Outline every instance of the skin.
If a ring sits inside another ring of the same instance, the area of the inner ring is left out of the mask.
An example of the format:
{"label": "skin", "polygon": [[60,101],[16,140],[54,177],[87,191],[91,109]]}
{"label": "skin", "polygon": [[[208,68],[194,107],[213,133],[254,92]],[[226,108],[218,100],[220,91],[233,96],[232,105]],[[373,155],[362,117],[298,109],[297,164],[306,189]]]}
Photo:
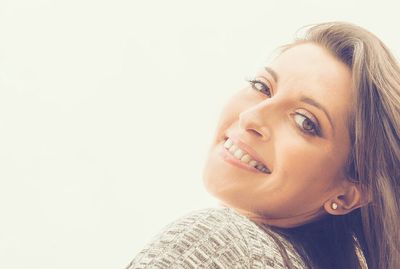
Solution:
{"label": "skin", "polygon": [[[203,180],[207,191],[219,199],[222,205],[232,208],[256,222],[282,227],[295,227],[318,219],[327,214],[346,214],[361,205],[361,195],[359,187],[348,180],[344,172],[345,162],[350,150],[350,139],[346,121],[352,110],[353,100],[351,70],[325,49],[313,43],[303,43],[288,49],[275,59],[268,67],[278,75],[278,81],[268,71],[264,70],[257,74],[256,79],[267,85],[271,92],[271,96],[253,88],[251,84],[233,95],[222,111],[203,171]],[[235,136],[258,153],[272,171],[271,174],[250,171],[233,165],[222,158],[219,152],[222,148],[226,137]],[[300,101],[300,96],[306,96],[315,100],[324,107],[330,116],[333,126],[323,111],[310,104]],[[314,136],[302,131],[313,130],[305,116],[312,120],[317,120],[322,134]],[[331,208],[332,201],[339,206],[335,209]]]}

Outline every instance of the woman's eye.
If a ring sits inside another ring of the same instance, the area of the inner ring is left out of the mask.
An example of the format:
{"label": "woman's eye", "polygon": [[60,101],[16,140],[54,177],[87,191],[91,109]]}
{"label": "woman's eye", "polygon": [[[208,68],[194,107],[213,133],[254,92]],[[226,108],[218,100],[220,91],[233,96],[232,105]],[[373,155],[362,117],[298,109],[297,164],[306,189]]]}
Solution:
{"label": "woman's eye", "polygon": [[252,80],[248,80],[248,81],[253,89],[257,91],[259,91],[265,94],[269,97],[271,97],[271,93],[270,89],[267,85],[267,84],[259,80],[255,79],[250,79]]}
{"label": "woman's eye", "polygon": [[317,128],[317,124],[302,114],[296,113],[294,116],[295,122],[299,125],[301,130],[307,134],[314,135],[319,135],[320,132],[318,126]]}

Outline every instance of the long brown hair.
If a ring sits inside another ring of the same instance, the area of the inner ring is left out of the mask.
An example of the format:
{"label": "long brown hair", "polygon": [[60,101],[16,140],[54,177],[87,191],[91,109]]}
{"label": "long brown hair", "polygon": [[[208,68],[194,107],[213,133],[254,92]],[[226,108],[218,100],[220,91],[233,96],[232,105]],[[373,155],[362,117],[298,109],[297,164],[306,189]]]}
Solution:
{"label": "long brown hair", "polygon": [[349,179],[360,184],[364,194],[370,196],[370,203],[343,216],[328,216],[322,220],[313,223],[290,229],[275,229],[291,241],[309,266],[313,268],[363,268],[357,253],[361,249],[369,269],[395,269],[400,268],[400,144],[400,69],[399,64],[383,42],[370,32],[353,24],[342,22],[330,22],[307,26],[304,35],[296,39],[293,43],[283,47],[284,50],[302,42],[312,42],[324,47],[351,69],[355,96],[354,113],[348,120],[348,128],[352,146],[346,169]]}

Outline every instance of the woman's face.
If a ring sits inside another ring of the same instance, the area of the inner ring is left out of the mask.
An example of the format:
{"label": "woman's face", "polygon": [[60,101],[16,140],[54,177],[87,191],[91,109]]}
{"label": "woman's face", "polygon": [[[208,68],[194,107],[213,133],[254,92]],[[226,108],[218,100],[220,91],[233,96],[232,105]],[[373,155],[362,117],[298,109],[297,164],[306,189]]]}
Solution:
{"label": "woman's face", "polygon": [[[254,220],[281,227],[291,227],[300,225],[313,220],[325,214],[324,206],[331,198],[338,196],[346,179],[344,171],[345,162],[350,150],[350,142],[346,120],[352,111],[351,72],[347,66],[331,55],[328,51],[313,43],[303,43],[286,50],[253,79],[247,87],[239,91],[231,98],[222,111],[216,133],[203,172],[203,180],[208,191],[219,199],[224,204],[237,210]],[[262,162],[270,171],[262,172],[252,167],[258,163],[253,161]],[[225,144],[227,138],[233,141],[234,148],[228,148],[233,143],[229,141]],[[243,150],[237,152],[238,147]]]}

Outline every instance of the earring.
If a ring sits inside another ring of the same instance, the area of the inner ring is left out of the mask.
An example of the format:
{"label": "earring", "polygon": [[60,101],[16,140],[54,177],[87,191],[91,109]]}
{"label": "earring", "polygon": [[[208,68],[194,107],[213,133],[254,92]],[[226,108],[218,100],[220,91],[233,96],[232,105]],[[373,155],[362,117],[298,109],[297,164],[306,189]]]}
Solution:
{"label": "earring", "polygon": [[333,202],[332,201],[331,208],[334,210],[336,210],[338,207],[337,203]]}

